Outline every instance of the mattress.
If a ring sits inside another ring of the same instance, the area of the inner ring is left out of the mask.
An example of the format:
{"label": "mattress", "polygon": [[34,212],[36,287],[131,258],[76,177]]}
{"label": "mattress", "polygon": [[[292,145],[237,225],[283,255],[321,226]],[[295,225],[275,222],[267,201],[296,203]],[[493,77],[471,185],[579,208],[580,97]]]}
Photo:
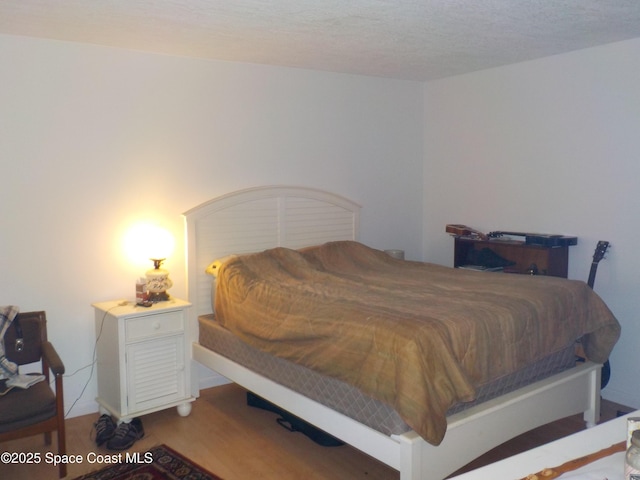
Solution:
{"label": "mattress", "polygon": [[[199,316],[199,344],[261,375],[349,417],[386,435],[401,434],[411,430],[392,407],[364,393],[360,390],[338,379],[323,375],[313,370],[261,351],[245,343],[216,321],[214,314]],[[575,344],[571,343],[561,350],[551,354],[517,371],[478,387],[475,401],[457,403],[448,411],[449,415],[515,390],[575,366]]]}

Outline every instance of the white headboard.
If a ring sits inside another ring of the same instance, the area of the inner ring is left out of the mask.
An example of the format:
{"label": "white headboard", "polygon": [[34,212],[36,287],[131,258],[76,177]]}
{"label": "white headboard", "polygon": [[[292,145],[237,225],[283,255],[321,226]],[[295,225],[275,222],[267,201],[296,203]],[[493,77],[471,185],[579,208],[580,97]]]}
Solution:
{"label": "white headboard", "polygon": [[227,255],[256,252],[279,246],[291,248],[299,248],[339,240],[358,240],[360,206],[345,198],[331,193],[309,188],[284,186],[269,186],[242,190],[219,197],[191,209],[183,214],[186,222],[187,252],[187,279],[188,299],[192,303],[191,318],[197,320],[197,316],[212,312],[211,301],[212,277],[205,273],[205,268],[213,261]]}

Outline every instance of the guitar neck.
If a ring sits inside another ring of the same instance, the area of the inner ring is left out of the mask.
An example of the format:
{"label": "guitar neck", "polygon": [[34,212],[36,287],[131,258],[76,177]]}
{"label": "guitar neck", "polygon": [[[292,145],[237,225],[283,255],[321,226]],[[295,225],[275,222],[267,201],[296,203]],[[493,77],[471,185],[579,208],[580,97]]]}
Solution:
{"label": "guitar neck", "polygon": [[591,265],[590,271],[587,284],[592,289],[593,289],[595,281],[597,269],[598,267],[598,262],[593,261]]}

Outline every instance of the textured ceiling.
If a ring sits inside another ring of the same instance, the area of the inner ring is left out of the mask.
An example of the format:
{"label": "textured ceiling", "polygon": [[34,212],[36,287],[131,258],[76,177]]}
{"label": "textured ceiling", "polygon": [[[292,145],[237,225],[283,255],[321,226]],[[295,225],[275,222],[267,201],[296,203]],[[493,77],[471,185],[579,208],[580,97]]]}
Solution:
{"label": "textured ceiling", "polygon": [[628,39],[640,37],[640,0],[262,0],[0,0],[0,33],[90,43],[158,53],[294,67],[423,81],[455,75]]}

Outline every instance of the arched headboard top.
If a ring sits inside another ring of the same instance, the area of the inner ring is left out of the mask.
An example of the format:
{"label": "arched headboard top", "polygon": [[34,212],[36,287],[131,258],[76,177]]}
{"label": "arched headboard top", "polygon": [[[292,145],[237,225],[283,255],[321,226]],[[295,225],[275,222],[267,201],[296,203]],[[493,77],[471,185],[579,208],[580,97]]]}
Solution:
{"label": "arched headboard top", "polygon": [[358,240],[360,205],[342,196],[313,188],[286,186],[266,186],[237,191],[215,198],[189,210],[184,213],[186,228],[188,297],[193,306],[190,312],[195,317],[212,312],[212,277],[205,273],[205,268],[213,261],[228,255],[256,252],[275,247],[301,248],[338,240]]}

